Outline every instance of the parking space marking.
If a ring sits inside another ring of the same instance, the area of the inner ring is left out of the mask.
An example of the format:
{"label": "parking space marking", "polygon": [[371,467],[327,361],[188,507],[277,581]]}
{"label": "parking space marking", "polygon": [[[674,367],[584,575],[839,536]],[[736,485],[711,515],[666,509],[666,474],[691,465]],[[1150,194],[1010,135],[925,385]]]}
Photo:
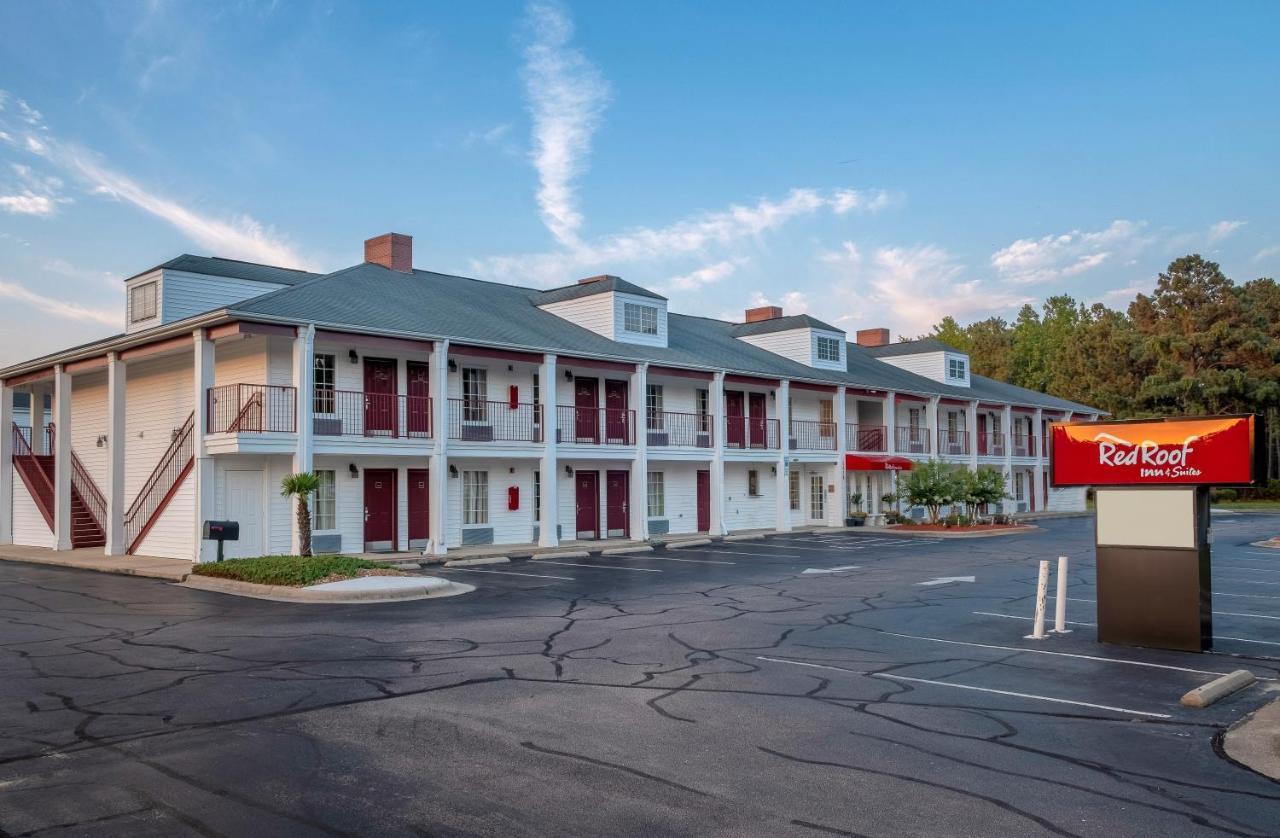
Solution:
{"label": "parking space marking", "polygon": [[[1272,646],[1280,646],[1280,642],[1268,641],[1235,637],[1223,636],[1214,634],[1213,640],[1227,640],[1248,643],[1258,644]],[[1268,679],[1258,679],[1261,680],[1270,680]]]}
{"label": "parking space marking", "polygon": [[627,559],[639,561],[667,561],[687,563],[696,563],[720,565],[732,565],[736,564],[735,562],[714,560],[701,560],[671,557],[644,555],[635,555],[633,556],[625,556]]}
{"label": "parking space marking", "polygon": [[853,670],[835,666],[761,656],[757,656],[758,660],[843,672],[868,677],[923,684],[987,693],[1030,700],[1035,700],[1145,717],[1166,719],[1173,718],[1170,714],[1157,713],[1041,695],[980,687],[961,683],[911,677],[889,673],[877,673]]}
{"label": "parking space marking", "polygon": [[1241,572],[1252,572],[1263,573],[1280,574],[1280,569],[1257,568],[1249,567],[1235,567],[1218,565],[1214,570],[1221,570]]}
{"label": "parking space marking", "polygon": [[482,573],[528,577],[542,578],[569,581],[575,581],[574,577],[567,577],[506,571],[487,570],[471,568],[462,568],[456,567],[452,568],[441,569],[445,572],[459,572]]}
{"label": "parking space marking", "polygon": [[547,560],[538,560],[538,564],[568,566],[608,570],[622,571],[663,573],[663,571],[657,569],[626,567],[562,562]]}
{"label": "parking space marking", "polygon": [[[976,611],[970,612],[975,615],[988,616],[1027,621],[1034,621],[1034,618],[1015,615],[1003,614],[994,612]],[[1066,623],[1070,625],[1077,625],[1091,627],[1097,627],[1096,623],[1066,620]]]}
{"label": "parking space marking", "polygon": [[733,555],[743,557],[782,558],[783,559],[795,559],[799,557],[783,554],[744,553],[734,550],[709,549],[697,548],[690,548],[690,552],[696,552]]}

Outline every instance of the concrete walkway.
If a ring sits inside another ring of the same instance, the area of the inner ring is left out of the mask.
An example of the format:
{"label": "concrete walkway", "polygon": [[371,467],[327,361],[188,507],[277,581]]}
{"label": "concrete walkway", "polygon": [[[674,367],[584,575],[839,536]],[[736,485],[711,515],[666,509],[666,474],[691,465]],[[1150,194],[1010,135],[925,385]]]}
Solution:
{"label": "concrete walkway", "polygon": [[123,575],[132,575],[181,582],[189,575],[192,565],[190,561],[137,555],[117,556],[104,556],[101,548],[84,548],[67,551],[61,551],[29,546],[7,545],[0,547],[0,560],[64,567]]}

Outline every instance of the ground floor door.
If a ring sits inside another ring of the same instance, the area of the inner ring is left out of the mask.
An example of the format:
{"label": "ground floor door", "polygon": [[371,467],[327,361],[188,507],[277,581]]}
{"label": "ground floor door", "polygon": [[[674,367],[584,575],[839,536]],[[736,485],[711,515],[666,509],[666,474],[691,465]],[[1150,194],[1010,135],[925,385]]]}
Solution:
{"label": "ground floor door", "polygon": [[227,470],[224,479],[223,516],[226,520],[239,522],[239,540],[225,542],[224,556],[228,558],[250,558],[263,555],[265,551],[263,541],[263,472],[259,470]]}
{"label": "ground floor door", "polygon": [[630,480],[628,471],[610,471],[606,473],[606,538],[623,538],[629,536],[629,496]]}
{"label": "ground floor door", "polygon": [[397,505],[396,488],[396,471],[392,469],[364,469],[364,548],[366,552],[389,551],[396,549],[396,509]]}
{"label": "ground floor door", "polygon": [[581,539],[599,539],[599,497],[598,472],[578,470],[575,474],[576,530],[576,538]]}
{"label": "ground floor door", "polygon": [[709,532],[711,527],[711,483],[709,470],[698,470],[696,477],[696,496],[697,518],[697,528],[699,532]]}
{"label": "ground floor door", "polygon": [[430,536],[429,491],[429,471],[425,469],[409,469],[408,474],[408,527],[409,549],[423,549]]}
{"label": "ground floor door", "polygon": [[823,474],[810,474],[810,519],[816,521],[825,520],[825,480]]}
{"label": "ground floor door", "polygon": [[766,400],[763,393],[753,392],[748,395],[750,416],[749,422],[750,448],[763,448],[767,446]]}

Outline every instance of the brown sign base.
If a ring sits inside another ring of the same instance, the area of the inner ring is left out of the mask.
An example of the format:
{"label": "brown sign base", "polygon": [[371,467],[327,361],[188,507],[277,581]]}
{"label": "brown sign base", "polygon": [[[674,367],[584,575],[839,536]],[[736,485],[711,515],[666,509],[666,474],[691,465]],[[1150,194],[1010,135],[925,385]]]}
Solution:
{"label": "brown sign base", "polygon": [[1208,545],[1197,549],[1098,546],[1097,551],[1097,613],[1099,642],[1198,652],[1212,647],[1212,595]]}

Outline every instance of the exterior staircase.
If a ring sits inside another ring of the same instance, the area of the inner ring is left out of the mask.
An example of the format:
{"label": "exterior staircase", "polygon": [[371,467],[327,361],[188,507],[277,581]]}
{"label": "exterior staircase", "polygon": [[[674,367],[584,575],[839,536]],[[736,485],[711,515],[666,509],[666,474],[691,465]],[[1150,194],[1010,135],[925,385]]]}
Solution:
{"label": "exterior staircase", "polygon": [[194,464],[194,413],[192,413],[181,428],[176,432],[172,441],[137,496],[124,515],[125,542],[129,554],[135,554],[151,528],[169,504]]}
{"label": "exterior staircase", "polygon": [[[50,530],[54,530],[55,478],[54,435],[52,425],[45,439],[37,442],[40,453],[33,449],[27,433],[15,424],[12,430],[14,437],[13,460],[16,473],[20,476]],[[73,451],[72,456],[71,529],[72,548],[105,547],[105,501],[100,491]]]}

